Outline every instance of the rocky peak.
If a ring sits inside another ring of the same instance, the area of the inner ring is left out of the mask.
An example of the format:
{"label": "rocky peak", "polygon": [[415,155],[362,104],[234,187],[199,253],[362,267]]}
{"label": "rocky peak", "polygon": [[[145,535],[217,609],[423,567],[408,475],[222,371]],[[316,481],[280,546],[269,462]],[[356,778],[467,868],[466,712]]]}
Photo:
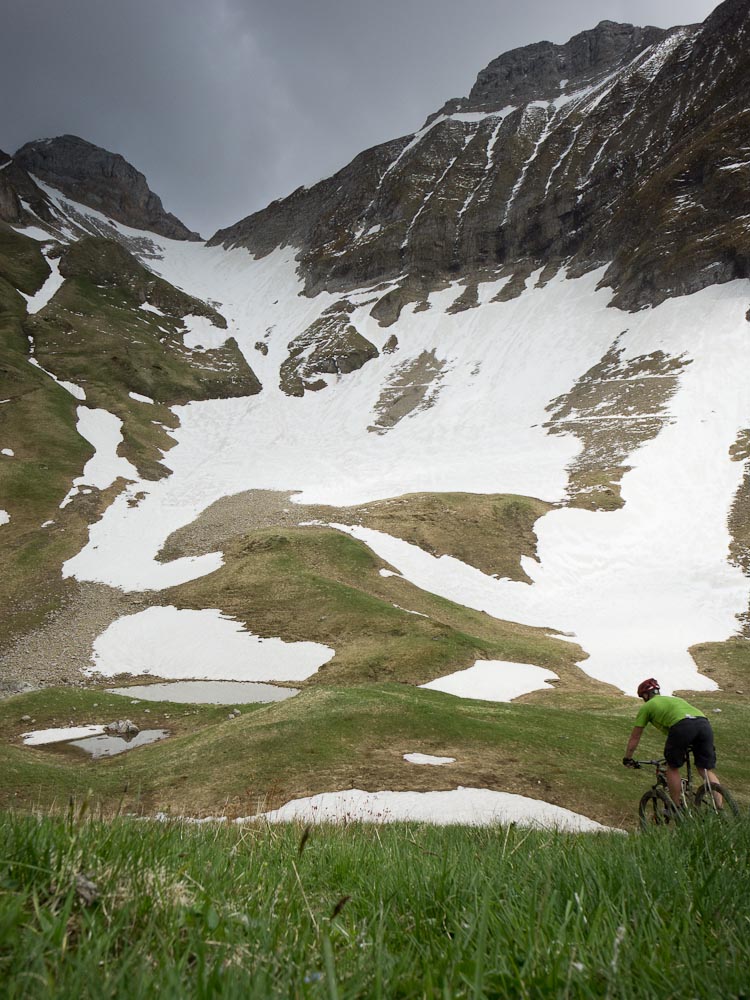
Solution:
{"label": "rocky peak", "polygon": [[544,41],[514,49],[499,56],[480,72],[468,98],[449,102],[452,111],[499,109],[508,105],[518,106],[537,100],[550,100],[563,92],[577,89],[631,61],[642,51],[669,34],[667,30],[654,27],[641,27],[604,20],[592,29],[581,32],[562,45]]}
{"label": "rocky peak", "polygon": [[121,155],[110,152],[76,136],[66,135],[59,137],[28,142],[15,153],[14,160],[18,165],[71,198],[126,225],[180,240],[200,240],[200,235],[190,231],[173,215],[165,211],[159,197],[150,190],[144,175],[131,166]]}
{"label": "rocky peak", "polygon": [[750,15],[750,0],[725,0],[707,17],[704,23],[705,27],[711,30],[727,28],[733,25],[745,23]]}

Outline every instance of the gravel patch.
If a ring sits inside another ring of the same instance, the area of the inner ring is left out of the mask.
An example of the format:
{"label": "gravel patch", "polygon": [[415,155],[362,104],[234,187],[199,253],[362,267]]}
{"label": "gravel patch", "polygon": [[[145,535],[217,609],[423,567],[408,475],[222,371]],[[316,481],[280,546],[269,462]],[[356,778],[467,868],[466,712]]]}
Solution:
{"label": "gravel patch", "polygon": [[2,656],[2,677],[0,681],[0,697],[6,697],[24,691],[45,686],[74,685],[82,686],[89,682],[83,671],[90,667],[93,643],[96,637],[118,617],[141,610],[154,604],[154,595],[126,593],[102,584],[80,583],[57,610],[50,614],[42,626],[13,641]]}
{"label": "gravel patch", "polygon": [[[0,698],[45,686],[86,686],[92,681],[85,671],[90,668],[94,640],[115,620],[161,603],[156,592],[126,592],[98,583],[76,583],[59,608],[50,614],[42,626],[14,640],[4,652],[0,661]],[[252,490],[218,500],[191,524],[181,528],[170,536],[159,555],[161,561],[220,550],[233,539],[255,530],[276,526],[289,528],[311,521],[349,523],[359,523],[358,508],[341,509],[325,506],[295,504],[291,500],[295,492]]]}
{"label": "gravel patch", "polygon": [[194,522],[179,529],[168,538],[159,555],[161,562],[188,556],[197,556],[216,551],[231,540],[252,531],[273,527],[290,528],[313,521],[320,521],[326,524],[332,521],[345,524],[358,523],[358,508],[341,508],[319,505],[301,505],[291,501],[297,491],[250,490],[218,500],[204,511]]}

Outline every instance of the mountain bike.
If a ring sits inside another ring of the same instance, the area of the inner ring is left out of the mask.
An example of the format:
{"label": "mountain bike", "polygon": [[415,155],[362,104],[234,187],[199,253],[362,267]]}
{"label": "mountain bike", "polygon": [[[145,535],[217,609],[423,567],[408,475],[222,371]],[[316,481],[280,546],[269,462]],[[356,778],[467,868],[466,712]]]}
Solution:
{"label": "mountain bike", "polygon": [[739,816],[739,807],[731,794],[724,786],[710,781],[705,776],[698,788],[693,788],[692,779],[691,751],[686,756],[687,772],[681,779],[681,810],[676,808],[669,794],[666,776],[667,771],[665,758],[646,760],[634,760],[633,765],[638,769],[645,765],[655,766],[656,779],[652,788],[643,795],[639,804],[639,817],[641,826],[644,830],[654,825],[673,825],[689,815],[702,816],[714,814],[727,822]]}

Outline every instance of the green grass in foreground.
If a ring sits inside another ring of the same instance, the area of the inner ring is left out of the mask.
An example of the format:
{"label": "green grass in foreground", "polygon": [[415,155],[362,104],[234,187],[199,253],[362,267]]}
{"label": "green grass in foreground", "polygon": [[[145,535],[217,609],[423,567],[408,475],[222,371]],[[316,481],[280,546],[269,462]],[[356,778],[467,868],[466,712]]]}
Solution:
{"label": "green grass in foreground", "polygon": [[439,828],[416,825],[320,827],[305,833],[297,826],[190,826],[119,819],[107,824],[70,813],[67,819],[0,814],[0,977],[6,997],[339,997],[613,997],[741,997],[750,991],[750,826],[745,820],[729,825],[708,821],[642,835],[569,835],[516,828]]}

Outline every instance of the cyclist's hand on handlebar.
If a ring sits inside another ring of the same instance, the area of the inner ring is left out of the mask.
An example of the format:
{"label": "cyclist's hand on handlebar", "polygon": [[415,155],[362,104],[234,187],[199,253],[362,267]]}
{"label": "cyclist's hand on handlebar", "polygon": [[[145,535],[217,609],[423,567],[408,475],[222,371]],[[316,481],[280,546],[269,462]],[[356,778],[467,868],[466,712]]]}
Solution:
{"label": "cyclist's hand on handlebar", "polygon": [[634,759],[630,757],[624,757],[622,761],[623,765],[626,767],[634,769],[640,769],[640,765]]}

